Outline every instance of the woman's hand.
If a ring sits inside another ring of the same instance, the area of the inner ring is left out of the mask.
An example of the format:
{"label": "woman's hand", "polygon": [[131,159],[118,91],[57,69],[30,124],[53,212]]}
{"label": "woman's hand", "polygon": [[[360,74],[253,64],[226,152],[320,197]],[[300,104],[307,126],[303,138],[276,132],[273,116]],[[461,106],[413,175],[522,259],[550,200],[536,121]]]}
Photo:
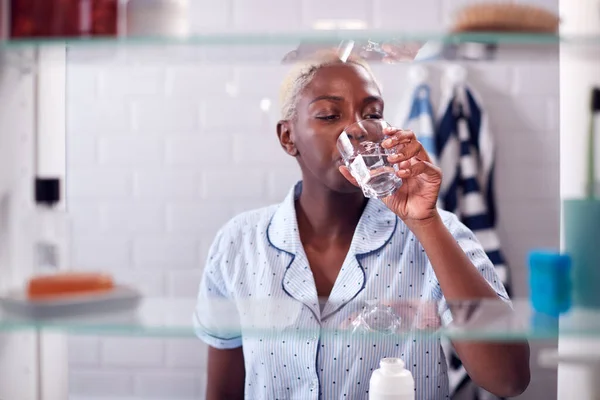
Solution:
{"label": "woman's hand", "polygon": [[442,180],[441,170],[432,163],[427,153],[412,131],[405,131],[394,128],[389,128],[384,132],[390,137],[382,142],[382,147],[389,150],[393,150],[394,154],[388,157],[389,162],[398,166],[397,176],[403,180],[403,185],[393,194],[381,200],[406,223],[427,221],[437,215],[436,205]]}
{"label": "woman's hand", "polygon": [[[395,154],[388,156],[389,162],[398,166],[397,176],[403,180],[403,185],[393,194],[381,200],[408,225],[412,223],[421,223],[426,222],[437,216],[436,206],[442,178],[441,170],[431,163],[430,158],[421,144],[416,138],[413,132],[388,127],[385,132],[389,137],[381,143],[385,149],[392,150]],[[341,166],[340,171],[349,181],[359,186],[348,170],[346,166]]]}

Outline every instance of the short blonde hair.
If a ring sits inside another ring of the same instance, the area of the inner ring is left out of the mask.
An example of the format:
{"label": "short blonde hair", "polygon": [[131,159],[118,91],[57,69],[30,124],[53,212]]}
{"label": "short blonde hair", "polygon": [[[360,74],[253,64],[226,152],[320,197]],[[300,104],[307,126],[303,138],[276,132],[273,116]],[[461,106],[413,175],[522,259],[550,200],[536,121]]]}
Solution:
{"label": "short blonde hair", "polygon": [[330,49],[316,52],[310,57],[300,61],[295,64],[284,78],[280,87],[280,113],[283,120],[292,120],[296,115],[299,96],[312,80],[318,70],[324,67],[337,64],[352,64],[362,66],[376,83],[379,88],[380,86],[375,78],[371,69],[365,60],[359,57],[351,55],[344,62],[340,57],[339,51]]}

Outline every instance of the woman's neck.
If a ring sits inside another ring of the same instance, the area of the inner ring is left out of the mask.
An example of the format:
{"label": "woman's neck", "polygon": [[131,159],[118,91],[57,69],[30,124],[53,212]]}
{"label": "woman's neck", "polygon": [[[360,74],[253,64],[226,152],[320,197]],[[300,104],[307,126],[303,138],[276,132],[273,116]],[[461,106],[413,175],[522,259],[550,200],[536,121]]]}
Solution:
{"label": "woman's neck", "polygon": [[327,237],[332,238],[344,236],[352,236],[368,200],[359,191],[351,193],[343,193],[335,192],[316,183],[310,183],[304,180],[301,193],[296,203],[296,211],[299,228],[302,233],[306,233],[313,237],[323,238]]}

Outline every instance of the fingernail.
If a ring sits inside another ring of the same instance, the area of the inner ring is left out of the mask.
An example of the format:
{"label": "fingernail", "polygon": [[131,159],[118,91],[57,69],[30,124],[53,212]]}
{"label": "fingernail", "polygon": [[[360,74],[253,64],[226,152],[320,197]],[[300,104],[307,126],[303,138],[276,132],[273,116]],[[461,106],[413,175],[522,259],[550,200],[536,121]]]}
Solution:
{"label": "fingernail", "polygon": [[382,142],[383,147],[384,146],[391,146],[392,144],[392,139],[387,139]]}

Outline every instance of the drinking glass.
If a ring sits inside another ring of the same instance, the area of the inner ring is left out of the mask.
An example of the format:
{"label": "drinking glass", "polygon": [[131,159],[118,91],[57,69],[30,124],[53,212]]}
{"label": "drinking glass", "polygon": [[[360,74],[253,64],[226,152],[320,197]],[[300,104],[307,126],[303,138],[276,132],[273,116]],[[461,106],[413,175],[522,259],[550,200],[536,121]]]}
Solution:
{"label": "drinking glass", "polygon": [[367,119],[355,123],[345,128],[337,140],[337,147],[344,163],[363,191],[365,197],[374,198],[384,198],[394,193],[402,184],[402,179],[395,174],[398,170],[398,165],[389,163],[387,157],[394,153],[393,149],[385,149],[380,145],[387,137],[383,130],[391,126],[383,119]]}

